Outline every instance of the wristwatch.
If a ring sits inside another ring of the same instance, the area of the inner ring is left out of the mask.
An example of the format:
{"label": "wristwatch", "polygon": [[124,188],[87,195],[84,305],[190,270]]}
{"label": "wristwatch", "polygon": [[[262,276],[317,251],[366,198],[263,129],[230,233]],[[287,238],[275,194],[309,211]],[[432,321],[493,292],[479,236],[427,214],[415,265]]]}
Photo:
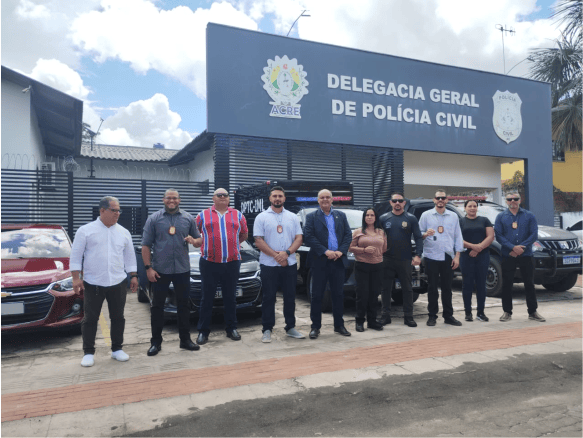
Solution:
{"label": "wristwatch", "polygon": [[152,266],[150,265],[145,265],[145,267],[146,271],[150,269]]}
{"label": "wristwatch", "polygon": [[137,274],[134,274],[130,275],[130,278],[138,278],[138,275]]}
{"label": "wristwatch", "polygon": [[292,255],[291,254],[291,252],[290,251],[286,249],[285,251],[288,256]]}

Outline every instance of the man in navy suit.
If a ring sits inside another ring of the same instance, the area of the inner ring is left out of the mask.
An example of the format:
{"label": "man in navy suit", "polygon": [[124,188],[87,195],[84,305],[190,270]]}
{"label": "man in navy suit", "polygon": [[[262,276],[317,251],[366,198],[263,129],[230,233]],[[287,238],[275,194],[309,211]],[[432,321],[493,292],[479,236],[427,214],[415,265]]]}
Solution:
{"label": "man in navy suit", "polygon": [[312,321],[310,339],[315,339],[320,335],[322,298],[328,282],[330,286],[335,332],[344,336],[351,336],[344,326],[343,313],[343,288],[345,276],[345,268],[348,264],[347,255],[348,249],[352,239],[352,234],[346,216],[343,212],[332,209],[332,193],[326,189],[322,189],[318,194],[319,209],[307,215],[304,233],[304,241],[310,248],[308,263],[312,273],[312,283],[311,310],[310,316]]}

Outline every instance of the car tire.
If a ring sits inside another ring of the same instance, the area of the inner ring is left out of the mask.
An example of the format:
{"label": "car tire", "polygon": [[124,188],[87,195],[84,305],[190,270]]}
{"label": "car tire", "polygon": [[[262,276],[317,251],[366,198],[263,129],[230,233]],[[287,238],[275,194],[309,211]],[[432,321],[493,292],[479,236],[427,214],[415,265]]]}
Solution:
{"label": "car tire", "polygon": [[140,303],[149,303],[149,299],[148,296],[144,290],[141,286],[138,286],[137,294],[137,298]]}
{"label": "car tire", "polygon": [[486,280],[486,295],[489,297],[501,297],[502,293],[502,269],[500,260],[498,256],[491,255]]}
{"label": "car tire", "polygon": [[[322,302],[322,312],[328,313],[332,311],[332,301],[330,288],[328,282],[323,295]],[[311,269],[308,274],[308,279],[306,291],[307,296],[311,306],[312,294],[312,285],[313,281],[312,272]]]}
{"label": "car tire", "polygon": [[577,282],[578,278],[578,272],[574,272],[569,274],[558,282],[547,284],[543,284],[544,288],[550,291],[557,292],[564,292],[571,289]]}

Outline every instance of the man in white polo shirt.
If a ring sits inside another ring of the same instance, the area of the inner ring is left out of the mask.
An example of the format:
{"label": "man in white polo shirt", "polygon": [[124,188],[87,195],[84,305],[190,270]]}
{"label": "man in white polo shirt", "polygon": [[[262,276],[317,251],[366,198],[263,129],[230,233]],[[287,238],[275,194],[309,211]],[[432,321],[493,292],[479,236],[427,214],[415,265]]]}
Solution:
{"label": "man in white polo shirt", "polygon": [[98,322],[104,300],[107,300],[111,323],[111,358],[120,361],[126,361],[130,358],[122,349],[125,324],[124,311],[126,299],[127,272],[131,275],[130,289],[136,293],[138,286],[137,264],[135,252],[129,231],[117,223],[121,212],[118,199],[106,195],[99,203],[100,216],[96,220],[81,227],[76,232],[70,256],[70,267],[73,279],[74,292],[84,291],[84,318],[82,324],[82,332],[84,356],[80,365],[87,367],[94,366],[95,342]]}
{"label": "man in white polo shirt", "polygon": [[295,253],[302,243],[302,230],[297,216],[283,207],[285,200],[285,193],[283,187],[275,186],[271,189],[269,198],[271,206],[256,217],[253,228],[256,246],[261,252],[260,258],[263,296],[262,309],[262,317],[263,329],[262,342],[267,343],[271,342],[271,336],[275,322],[275,300],[278,287],[280,284],[283,291],[285,327],[287,335],[294,338],[303,339],[305,336],[295,329],[295,294],[297,279],[297,270]]}

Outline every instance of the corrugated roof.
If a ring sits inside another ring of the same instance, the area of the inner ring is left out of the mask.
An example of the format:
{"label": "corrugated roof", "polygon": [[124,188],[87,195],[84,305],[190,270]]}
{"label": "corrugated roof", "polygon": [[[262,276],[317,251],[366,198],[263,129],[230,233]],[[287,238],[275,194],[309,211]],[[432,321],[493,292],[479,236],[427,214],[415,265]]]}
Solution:
{"label": "corrugated roof", "polygon": [[90,144],[82,144],[80,156],[88,158],[94,158],[110,160],[144,162],[167,162],[179,151],[177,150],[148,148],[140,147],[105,145],[93,145],[93,151]]}

